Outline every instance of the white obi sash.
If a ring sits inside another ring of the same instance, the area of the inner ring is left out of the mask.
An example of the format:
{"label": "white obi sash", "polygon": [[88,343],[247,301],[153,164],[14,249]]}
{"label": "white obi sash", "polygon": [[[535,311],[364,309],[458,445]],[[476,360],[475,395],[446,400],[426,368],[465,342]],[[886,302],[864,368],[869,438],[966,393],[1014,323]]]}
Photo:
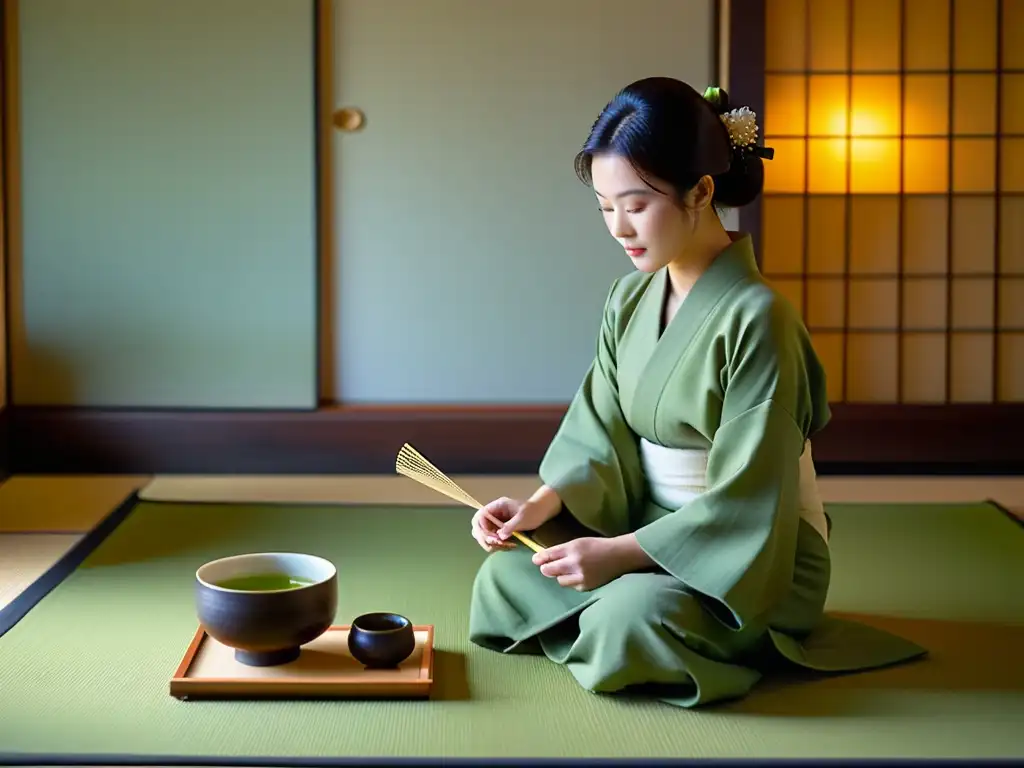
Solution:
{"label": "white obi sash", "polygon": [[[664,447],[641,438],[640,445],[641,459],[651,498],[659,506],[669,509],[677,509],[707,490],[706,479],[708,452],[701,449],[681,449]],[[799,486],[800,516],[815,528],[821,535],[824,541],[828,542],[828,528],[823,505],[818,491],[810,441],[807,441],[799,461]]]}

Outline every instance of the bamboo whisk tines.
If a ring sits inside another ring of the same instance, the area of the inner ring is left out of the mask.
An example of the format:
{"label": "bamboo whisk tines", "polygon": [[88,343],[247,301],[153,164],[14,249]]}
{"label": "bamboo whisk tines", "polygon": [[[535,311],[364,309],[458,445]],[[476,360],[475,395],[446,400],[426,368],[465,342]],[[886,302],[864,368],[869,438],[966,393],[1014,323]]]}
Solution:
{"label": "bamboo whisk tines", "polygon": [[[473,509],[481,509],[483,505],[442,472],[408,443],[402,446],[396,459],[396,472]],[[517,532],[512,532],[515,538],[536,552],[542,551],[541,547],[529,538]],[[501,527],[502,522],[489,515],[488,516],[492,523]]]}

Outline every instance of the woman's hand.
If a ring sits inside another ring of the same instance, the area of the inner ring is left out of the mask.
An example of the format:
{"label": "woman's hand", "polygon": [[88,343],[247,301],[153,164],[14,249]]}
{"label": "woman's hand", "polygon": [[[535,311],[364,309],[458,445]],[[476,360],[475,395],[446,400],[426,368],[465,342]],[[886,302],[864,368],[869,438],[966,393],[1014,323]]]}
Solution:
{"label": "woman's hand", "polygon": [[532,562],[539,566],[542,574],[550,578],[555,578],[560,585],[582,591],[589,591],[605,584],[624,574],[651,565],[650,559],[639,547],[634,536],[630,534],[614,538],[583,537],[549,548],[533,555]]}
{"label": "woman's hand", "polygon": [[471,523],[471,534],[484,550],[491,552],[501,549],[509,549],[515,546],[515,541],[505,541],[498,538],[498,531],[501,526],[493,521],[503,524],[513,519],[520,513],[524,502],[506,497],[502,497],[491,502],[482,507],[473,515]]}
{"label": "woman's hand", "polygon": [[[473,536],[486,551],[491,552],[500,549],[509,549],[517,544],[511,537],[513,531],[528,531],[536,529],[556,514],[560,508],[560,500],[556,506],[551,499],[539,493],[525,501],[503,497],[489,503],[476,512],[472,518],[471,531]],[[495,520],[502,525],[495,525]]]}

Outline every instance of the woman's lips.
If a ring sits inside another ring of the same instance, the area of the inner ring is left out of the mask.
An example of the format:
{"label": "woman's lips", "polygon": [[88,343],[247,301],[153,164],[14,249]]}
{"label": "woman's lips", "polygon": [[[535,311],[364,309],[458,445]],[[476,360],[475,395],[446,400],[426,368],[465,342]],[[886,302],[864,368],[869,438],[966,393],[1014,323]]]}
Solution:
{"label": "woman's lips", "polygon": [[636,248],[626,247],[625,249],[628,255],[633,258],[637,258],[641,256],[646,252],[646,248]]}

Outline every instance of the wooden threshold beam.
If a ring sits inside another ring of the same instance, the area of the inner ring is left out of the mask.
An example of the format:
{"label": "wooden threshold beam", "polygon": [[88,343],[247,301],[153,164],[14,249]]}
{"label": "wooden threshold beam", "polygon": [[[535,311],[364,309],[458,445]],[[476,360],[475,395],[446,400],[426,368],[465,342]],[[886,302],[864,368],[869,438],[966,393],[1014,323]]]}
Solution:
{"label": "wooden threshold beam", "polygon": [[[0,423],[6,434],[7,457],[11,473],[182,473],[215,474],[256,473],[393,473],[395,456],[403,443],[410,442],[447,473],[533,474],[564,413],[564,405],[527,407],[377,407],[325,408],[309,411],[128,410],[120,409],[16,407],[7,409]],[[836,404],[831,424],[814,441],[814,457],[821,474],[1016,474],[1024,472],[1024,404],[907,406]]]}

